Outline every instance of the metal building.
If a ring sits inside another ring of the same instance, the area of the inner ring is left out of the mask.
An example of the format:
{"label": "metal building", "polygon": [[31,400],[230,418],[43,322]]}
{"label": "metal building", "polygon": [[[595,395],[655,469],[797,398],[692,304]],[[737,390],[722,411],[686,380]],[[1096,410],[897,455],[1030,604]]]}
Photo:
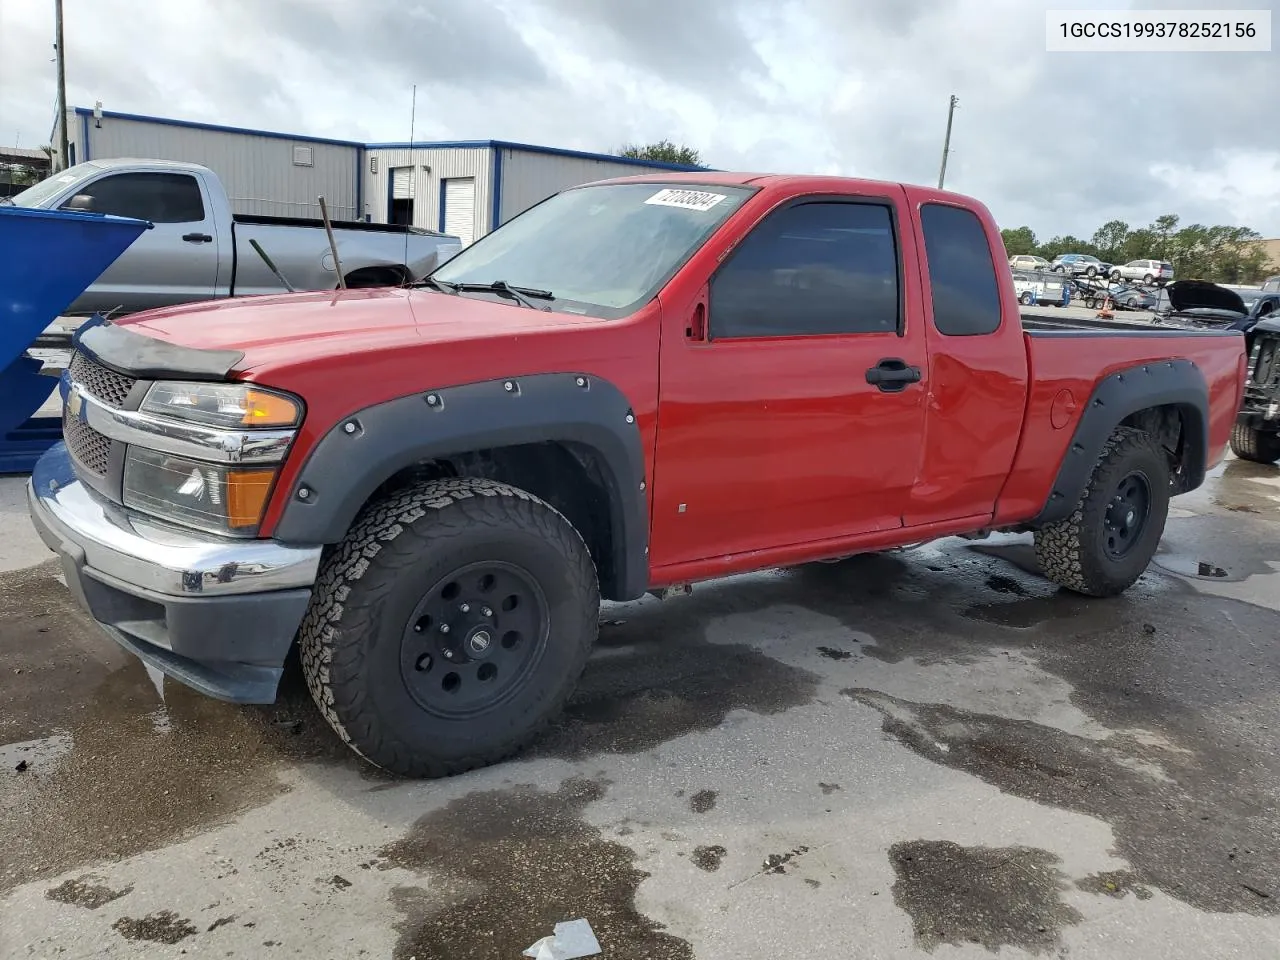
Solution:
{"label": "metal building", "polygon": [[564,149],[490,140],[371,144],[104,111],[100,108],[67,111],[70,162],[123,157],[189,161],[209,166],[224,183],[236,212],[279,216],[318,217],[318,197],[323,195],[334,219],[362,219],[378,223],[399,222],[454,234],[468,244],[558,190],[590,181],[639,173],[646,169],[691,170],[700,168]]}

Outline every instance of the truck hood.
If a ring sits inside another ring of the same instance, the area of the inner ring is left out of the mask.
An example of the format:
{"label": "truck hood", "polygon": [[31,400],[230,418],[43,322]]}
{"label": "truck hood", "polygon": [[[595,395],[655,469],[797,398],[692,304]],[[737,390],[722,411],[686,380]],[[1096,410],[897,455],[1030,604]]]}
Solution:
{"label": "truck hood", "polygon": [[1247,308],[1238,294],[1227,288],[1210,282],[1199,280],[1180,280],[1170,284],[1165,288],[1174,311],[1182,311],[1200,309],[1209,309],[1235,312],[1243,315],[1247,313]]}
{"label": "truck hood", "polygon": [[168,342],[198,349],[242,351],[245,358],[234,368],[243,371],[268,363],[301,362],[318,357],[434,342],[515,337],[537,331],[598,322],[582,316],[531,310],[509,302],[499,302],[466,295],[455,296],[427,290],[380,288],[249,297],[141,312],[114,321],[115,325]]}

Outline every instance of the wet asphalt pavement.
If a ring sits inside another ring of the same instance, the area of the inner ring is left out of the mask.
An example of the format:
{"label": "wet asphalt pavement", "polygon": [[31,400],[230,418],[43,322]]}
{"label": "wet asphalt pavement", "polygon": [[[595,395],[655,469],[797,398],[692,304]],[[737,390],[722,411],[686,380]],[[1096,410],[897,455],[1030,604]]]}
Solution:
{"label": "wet asphalt pavement", "polygon": [[1280,958],[1280,470],[1228,460],[1200,492],[1176,500],[1157,565],[1123,598],[1093,601],[1062,593],[1037,575],[1026,536],[963,541],[702,585],[688,598],[607,607],[597,652],[563,720],[521,759],[445,782],[403,782],[371,770],[337,743],[314,711],[295,665],[274,707],[235,708],[154,679],[80,616],[26,518],[19,479],[0,481],[0,957],[513,958],[565,919],[588,918],[610,960],[1040,956],[1060,958]]}

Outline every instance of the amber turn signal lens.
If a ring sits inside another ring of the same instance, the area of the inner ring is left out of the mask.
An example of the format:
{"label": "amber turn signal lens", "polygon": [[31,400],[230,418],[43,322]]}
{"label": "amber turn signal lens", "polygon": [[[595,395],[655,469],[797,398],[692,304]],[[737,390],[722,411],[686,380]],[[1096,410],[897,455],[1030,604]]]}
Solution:
{"label": "amber turn signal lens", "polygon": [[249,388],[245,395],[243,425],[268,427],[273,426],[291,426],[298,422],[300,411],[298,405],[287,397],[275,393]]}
{"label": "amber turn signal lens", "polygon": [[227,523],[229,528],[238,529],[256,527],[262,518],[275,474],[275,470],[229,470],[226,475],[226,499]]}

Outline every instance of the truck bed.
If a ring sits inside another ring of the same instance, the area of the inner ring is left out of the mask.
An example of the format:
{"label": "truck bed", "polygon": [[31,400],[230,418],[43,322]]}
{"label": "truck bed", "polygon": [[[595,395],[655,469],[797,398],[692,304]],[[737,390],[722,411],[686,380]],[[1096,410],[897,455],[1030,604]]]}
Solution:
{"label": "truck bed", "polygon": [[1213,420],[1206,425],[1210,468],[1224,456],[1244,382],[1244,337],[1237,331],[1179,328],[1109,320],[1084,320],[1024,315],[1022,319],[1028,361],[1029,389],[1021,443],[999,506],[1002,517],[1020,519],[1034,515],[1045,502],[1055,475],[1044,464],[1061,463],[1082,415],[1093,395],[1095,387],[1115,373],[1144,365],[1189,360],[1204,379]]}

